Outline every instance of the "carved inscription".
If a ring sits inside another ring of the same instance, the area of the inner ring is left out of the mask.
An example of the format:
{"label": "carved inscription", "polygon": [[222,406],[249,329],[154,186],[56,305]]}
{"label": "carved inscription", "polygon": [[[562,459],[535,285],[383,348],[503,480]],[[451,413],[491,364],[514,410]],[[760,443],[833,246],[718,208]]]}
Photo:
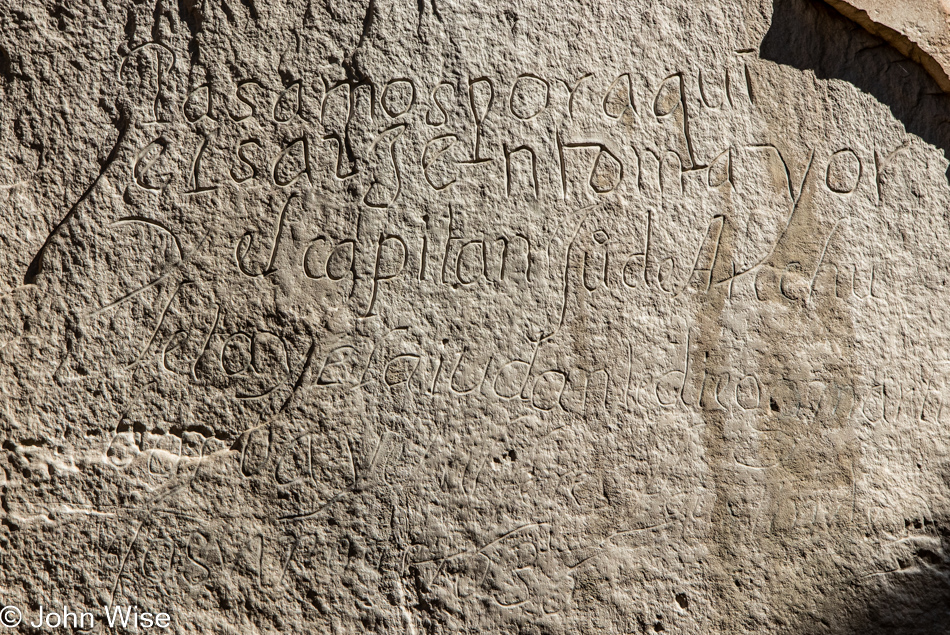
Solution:
{"label": "carved inscription", "polygon": [[[241,632],[512,633],[769,632],[780,615],[800,614],[824,589],[910,570],[911,545],[936,540],[936,511],[920,473],[945,463],[950,417],[950,354],[940,330],[946,309],[947,167],[924,132],[903,123],[848,82],[793,70],[718,32],[717,46],[669,52],[639,34],[622,53],[547,63],[541,39],[533,58],[494,43],[493,37],[529,38],[524,15],[501,9],[475,37],[453,5],[425,0],[409,7],[328,5],[303,8],[273,54],[276,9],[251,1],[155,7],[149,30],[133,7],[101,108],[121,130],[97,177],[33,255],[24,280],[4,300],[0,362],[11,367],[27,354],[44,363],[0,375],[10,433],[0,471],[0,486],[32,490],[3,498],[10,526],[47,528],[96,570],[86,583],[101,615],[110,605],[174,603],[201,629]],[[379,31],[408,9],[419,51]],[[493,48],[491,57],[467,59],[471,42],[445,55],[454,28]],[[764,597],[778,608],[742,622],[729,611]],[[41,541],[0,533],[0,559]],[[262,51],[249,58],[239,52],[247,31],[260,32]],[[676,22],[661,7],[635,24]],[[13,126],[19,138],[32,139],[25,116]],[[915,495],[894,474],[921,479]],[[11,185],[12,210],[30,207]]]}

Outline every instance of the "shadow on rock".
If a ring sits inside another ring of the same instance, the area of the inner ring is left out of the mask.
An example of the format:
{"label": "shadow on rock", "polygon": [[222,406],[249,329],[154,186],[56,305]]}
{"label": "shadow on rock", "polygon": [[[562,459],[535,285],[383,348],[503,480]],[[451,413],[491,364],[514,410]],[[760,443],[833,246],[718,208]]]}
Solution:
{"label": "shadow on rock", "polygon": [[[930,501],[931,508],[944,507],[931,518],[910,518],[887,531],[867,532],[868,544],[873,543],[876,562],[839,562],[855,575],[840,584],[816,584],[825,594],[815,599],[811,625],[798,627],[801,635],[822,633],[838,635],[931,635],[950,634],[950,517],[944,501]],[[950,98],[921,66],[903,55],[885,40],[869,33],[819,0],[774,0],[772,24],[760,47],[760,58],[814,73],[818,79],[846,81],[877,99],[905,126],[906,131],[939,148],[950,159]],[[950,490],[950,477],[944,476],[944,491]],[[868,553],[856,545],[851,554]]]}
{"label": "shadow on rock", "polygon": [[890,566],[879,571],[860,575],[832,592],[819,604],[820,624],[801,631],[802,635],[814,633],[826,633],[838,635],[936,635],[950,633],[950,522],[945,518],[929,523],[911,522],[904,535],[885,545]]}
{"label": "shadow on rock", "polygon": [[902,54],[888,42],[872,34],[819,0],[774,0],[772,24],[760,47],[760,58],[800,69],[813,71],[818,79],[836,79],[849,82],[890,108],[893,115],[904,124],[906,131],[943,150],[945,157],[950,158],[950,96],[944,93],[923,67]]}

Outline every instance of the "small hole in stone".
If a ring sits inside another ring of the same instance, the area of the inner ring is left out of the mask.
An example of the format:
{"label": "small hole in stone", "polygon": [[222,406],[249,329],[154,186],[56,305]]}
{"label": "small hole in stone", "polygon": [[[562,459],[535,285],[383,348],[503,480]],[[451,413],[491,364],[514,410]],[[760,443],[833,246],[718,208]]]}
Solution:
{"label": "small hole in stone", "polygon": [[770,407],[773,412],[779,412],[780,410],[778,405],[774,398],[770,398]]}
{"label": "small hole in stone", "polygon": [[688,609],[689,601],[685,593],[679,593],[674,596],[676,601],[683,610]]}

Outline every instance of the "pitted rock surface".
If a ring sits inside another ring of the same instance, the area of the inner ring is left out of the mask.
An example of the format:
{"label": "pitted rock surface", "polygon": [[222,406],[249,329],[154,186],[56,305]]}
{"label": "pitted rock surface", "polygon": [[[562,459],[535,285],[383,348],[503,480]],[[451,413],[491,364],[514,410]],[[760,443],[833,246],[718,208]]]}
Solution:
{"label": "pitted rock surface", "polygon": [[[947,631],[950,560],[950,182],[950,108],[936,48],[912,47],[823,2],[804,0],[529,2],[450,0],[170,0],[116,1],[1,0],[0,19],[0,604],[22,608],[24,634],[42,606],[91,612],[101,633],[112,606],[169,612],[176,633],[585,634],[938,633]],[[920,33],[880,17],[879,23],[913,43]]]}

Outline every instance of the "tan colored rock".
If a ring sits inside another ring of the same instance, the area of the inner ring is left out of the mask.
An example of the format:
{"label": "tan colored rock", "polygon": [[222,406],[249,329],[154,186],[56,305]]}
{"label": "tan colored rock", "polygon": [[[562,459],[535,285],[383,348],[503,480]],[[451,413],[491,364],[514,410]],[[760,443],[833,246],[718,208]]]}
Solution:
{"label": "tan colored rock", "polygon": [[830,5],[874,34],[883,38],[905,55],[921,64],[934,78],[944,91],[950,91],[950,0],[826,0]]}
{"label": "tan colored rock", "polygon": [[[33,633],[57,630],[67,613],[90,614],[93,633],[473,635],[701,635],[942,633],[950,622],[950,211],[950,100],[925,52],[932,15],[915,31],[884,16],[870,22],[911,35],[886,41],[817,0],[497,0],[111,0],[0,0],[0,631]],[[169,615],[169,629],[107,626],[126,610]]]}

